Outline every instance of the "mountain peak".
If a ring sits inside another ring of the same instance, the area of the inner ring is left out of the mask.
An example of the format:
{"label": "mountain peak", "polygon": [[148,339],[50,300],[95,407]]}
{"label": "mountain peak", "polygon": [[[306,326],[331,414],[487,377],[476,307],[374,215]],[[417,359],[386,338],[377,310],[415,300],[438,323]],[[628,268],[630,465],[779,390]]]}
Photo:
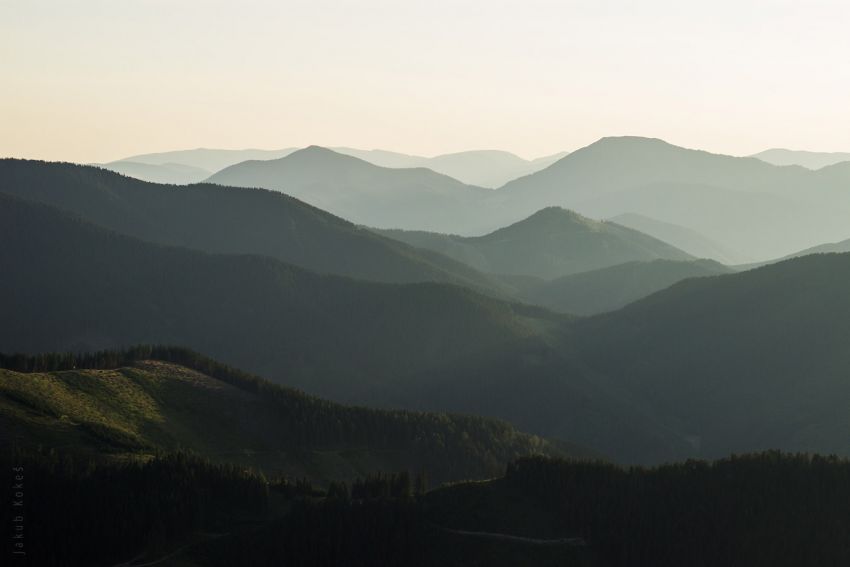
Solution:
{"label": "mountain peak", "polygon": [[642,149],[646,150],[673,149],[681,150],[685,149],[667,142],[659,138],[655,138],[636,136],[613,136],[609,137],[603,137],[583,149],[587,150],[594,149],[619,150],[629,150]]}
{"label": "mountain peak", "polygon": [[501,229],[495,231],[481,238],[499,238],[506,237],[513,238],[521,235],[525,238],[536,238],[548,235],[600,230],[603,223],[583,216],[571,210],[556,206],[550,206],[539,210],[528,217]]}
{"label": "mountain peak", "polygon": [[580,222],[584,224],[590,224],[598,222],[583,216],[575,211],[558,206],[549,206],[539,210],[523,220],[514,224],[526,223],[530,224],[544,222],[567,222],[571,223]]}
{"label": "mountain peak", "polygon": [[281,159],[285,159],[290,157],[303,156],[342,156],[344,155],[325,147],[317,145],[311,145],[295,151]]}

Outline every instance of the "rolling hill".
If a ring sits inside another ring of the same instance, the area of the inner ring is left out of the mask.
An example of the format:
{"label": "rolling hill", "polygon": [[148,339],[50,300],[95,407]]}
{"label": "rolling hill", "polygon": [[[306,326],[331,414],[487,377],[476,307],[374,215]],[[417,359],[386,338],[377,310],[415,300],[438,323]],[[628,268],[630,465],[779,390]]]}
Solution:
{"label": "rolling hill", "polygon": [[381,228],[400,226],[422,230],[447,231],[462,226],[468,231],[475,231],[475,212],[489,190],[464,184],[449,177],[424,168],[398,169],[379,167],[357,158],[343,155],[325,148],[312,146],[276,160],[243,162],[220,171],[207,179],[211,183],[241,187],[259,187],[280,191],[359,224]]}
{"label": "rolling hill", "polygon": [[0,160],[0,192],[56,206],[101,226],[150,242],[187,247],[209,252],[265,255],[315,271],[386,282],[416,282],[429,281],[452,282],[478,288],[494,289],[498,284],[464,265],[434,253],[414,249],[355,226],[344,220],[277,192],[221,187],[207,184],[178,187],[146,183],[94,167],[20,160]]}
{"label": "rolling hill", "polygon": [[396,230],[380,231],[383,235],[400,240],[414,246],[435,251],[465,263],[480,271],[493,274],[529,276],[550,279],[633,261],[644,261],[658,259],[685,260],[692,259],[689,255],[663,242],[634,230],[612,223],[591,220],[573,212],[556,207],[548,207],[519,222],[478,238],[421,232]]}

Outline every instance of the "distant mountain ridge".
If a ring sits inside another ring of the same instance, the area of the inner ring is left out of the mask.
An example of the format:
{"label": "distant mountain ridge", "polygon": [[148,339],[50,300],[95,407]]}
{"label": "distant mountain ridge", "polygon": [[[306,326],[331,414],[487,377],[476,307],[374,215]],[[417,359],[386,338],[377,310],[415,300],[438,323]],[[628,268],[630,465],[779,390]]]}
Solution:
{"label": "distant mountain ridge", "polygon": [[260,187],[280,191],[359,224],[387,229],[398,224],[439,231],[469,223],[474,213],[490,190],[464,184],[452,178],[424,168],[395,169],[376,166],[358,158],[343,155],[325,148],[312,146],[277,160],[243,162],[220,171],[206,180],[211,183],[241,187]]}
{"label": "distant mountain ridge", "polygon": [[849,237],[845,220],[850,214],[850,168],[842,163],[815,171],[798,166],[778,167],[755,158],[734,157],[678,147],[661,140],[635,137],[605,138],[569,154],[537,172],[516,179],[493,191],[450,182],[417,169],[375,169],[368,175],[339,174],[330,180],[326,172],[344,170],[340,153],[326,153],[324,159],[308,162],[301,157],[298,169],[284,160],[274,167],[262,162],[245,163],[211,178],[213,182],[245,186],[260,186],[289,193],[360,224],[382,228],[395,228],[472,236],[488,233],[518,221],[545,207],[560,206],[592,218],[610,218],[625,214],[635,214],[697,232],[716,245],[713,258],[720,260],[719,249],[732,262],[776,257],[826,241],[836,241]]}
{"label": "distant mountain ridge", "polygon": [[530,160],[526,160],[509,152],[494,150],[475,150],[444,154],[432,157],[415,156],[380,150],[360,150],[352,148],[342,148],[332,147],[331,149],[340,153],[353,156],[382,167],[401,168],[424,167],[454,178],[466,184],[490,188],[497,188],[512,180],[546,168],[569,152],[563,152]]}
{"label": "distant mountain ridge", "polygon": [[136,155],[123,158],[117,162],[125,161],[155,165],[170,163],[180,164],[205,170],[214,173],[228,166],[248,160],[261,160],[276,159],[286,156],[299,148],[285,148],[276,150],[246,149],[231,150],[227,149],[219,149],[197,148],[198,149],[180,150]]}
{"label": "distant mountain ridge", "polygon": [[544,170],[509,183],[497,191],[494,198],[500,212],[529,213],[544,206],[558,205],[595,218],[609,218],[626,213],[634,213],[695,230],[738,254],[753,258],[764,258],[785,254],[790,250],[847,237],[846,219],[850,212],[850,193],[844,189],[850,184],[850,169],[811,171],[799,166],[778,167],[754,158],[739,158],[677,147],[661,140],[633,137],[603,138],[570,154]]}
{"label": "distant mountain ridge", "polygon": [[444,254],[486,273],[528,276],[550,279],[633,261],[643,261],[659,259],[688,260],[692,257],[668,244],[637,231],[612,223],[596,221],[558,207],[547,207],[516,223],[483,236],[467,237],[410,231],[391,230],[378,232],[417,247],[429,249]]}
{"label": "distant mountain ridge", "polygon": [[753,157],[774,165],[798,165],[809,169],[816,170],[839,163],[850,161],[850,152],[820,152],[793,150],[779,148],[775,148],[751,155]]}
{"label": "distant mountain ridge", "polygon": [[[454,178],[466,184],[494,188],[501,186],[511,180],[543,169],[568,153],[562,152],[530,160],[523,159],[509,152],[496,150],[475,150],[444,154],[432,157],[424,157],[377,149],[371,150],[333,146],[328,148],[341,154],[353,156],[378,166],[392,168],[409,168],[424,167]],[[235,150],[201,149],[165,152],[132,156],[103,165],[103,167],[145,180],[169,183],[188,183],[200,181],[225,168],[243,161],[278,159],[298,150],[298,148],[287,148],[279,150]],[[167,169],[157,171],[157,178],[152,178],[153,170],[146,171],[138,166],[133,168],[123,165],[127,162],[159,166],[170,164],[204,169],[208,176],[190,181],[182,181],[185,177],[176,172],[169,178]]]}

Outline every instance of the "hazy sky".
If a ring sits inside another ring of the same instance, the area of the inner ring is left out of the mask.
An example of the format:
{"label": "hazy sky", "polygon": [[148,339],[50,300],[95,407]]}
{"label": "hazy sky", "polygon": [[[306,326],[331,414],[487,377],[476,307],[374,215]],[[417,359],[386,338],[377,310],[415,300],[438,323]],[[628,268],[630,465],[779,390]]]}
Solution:
{"label": "hazy sky", "polygon": [[530,157],[581,147],[602,136],[630,134],[660,137],[677,144],[743,155],[775,146],[850,152],[850,1],[710,0],[571,1],[313,0],[254,1],[178,0],[0,0],[0,155],[76,161],[107,161],[135,153],[196,147],[275,148],[313,144],[382,148],[427,155],[468,149],[499,148]]}

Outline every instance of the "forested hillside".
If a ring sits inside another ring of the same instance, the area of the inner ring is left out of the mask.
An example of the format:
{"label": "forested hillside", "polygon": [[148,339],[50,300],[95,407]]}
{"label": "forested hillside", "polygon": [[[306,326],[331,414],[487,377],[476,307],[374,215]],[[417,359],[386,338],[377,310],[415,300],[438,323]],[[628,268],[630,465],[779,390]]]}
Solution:
{"label": "forested hillside", "polygon": [[7,324],[0,328],[0,348],[6,351],[91,350],[141,343],[167,342],[187,346],[287,384],[343,399],[369,400],[369,393],[398,381],[411,370],[433,369],[533,342],[546,328],[559,326],[564,318],[543,310],[491,299],[464,288],[434,284],[400,285],[379,284],[311,273],[266,257],[211,254],[149,244],[90,225],[45,206],[0,195],[0,258],[5,265],[29,265],[28,270],[12,270],[0,282],[0,301]]}
{"label": "forested hillside", "polygon": [[[850,497],[850,466],[847,461],[829,457],[767,453],[738,456],[714,462],[692,461],[649,469],[623,469],[607,464],[524,457],[508,466],[505,477],[487,482],[461,483],[427,492],[420,476],[405,472],[365,477],[349,483],[334,483],[323,490],[302,481],[273,478],[181,454],[161,456],[146,463],[111,464],[74,461],[57,455],[19,452],[3,456],[4,476],[8,462],[24,463],[28,481],[39,485],[29,504],[34,528],[46,544],[30,552],[39,565],[112,565],[132,558],[131,563],[163,562],[194,567],[257,565],[371,566],[375,565],[519,567],[529,565],[583,567],[762,565],[793,567],[801,565],[843,565],[850,561],[850,546],[845,535],[850,526],[846,503]],[[89,545],[92,529],[103,537],[103,545]]]}
{"label": "forested hillside", "polygon": [[0,444],[60,448],[66,453],[119,460],[187,449],[212,461],[247,465],[273,476],[308,477],[316,481],[352,480],[358,476],[381,471],[409,470],[424,473],[436,484],[451,480],[489,477],[500,473],[507,461],[526,454],[558,454],[562,451],[541,438],[520,433],[503,422],[467,416],[377,410],[339,405],[287,389],[178,347],[138,347],[128,350],[79,355],[0,356],[0,398],[0,422],[4,423]]}

